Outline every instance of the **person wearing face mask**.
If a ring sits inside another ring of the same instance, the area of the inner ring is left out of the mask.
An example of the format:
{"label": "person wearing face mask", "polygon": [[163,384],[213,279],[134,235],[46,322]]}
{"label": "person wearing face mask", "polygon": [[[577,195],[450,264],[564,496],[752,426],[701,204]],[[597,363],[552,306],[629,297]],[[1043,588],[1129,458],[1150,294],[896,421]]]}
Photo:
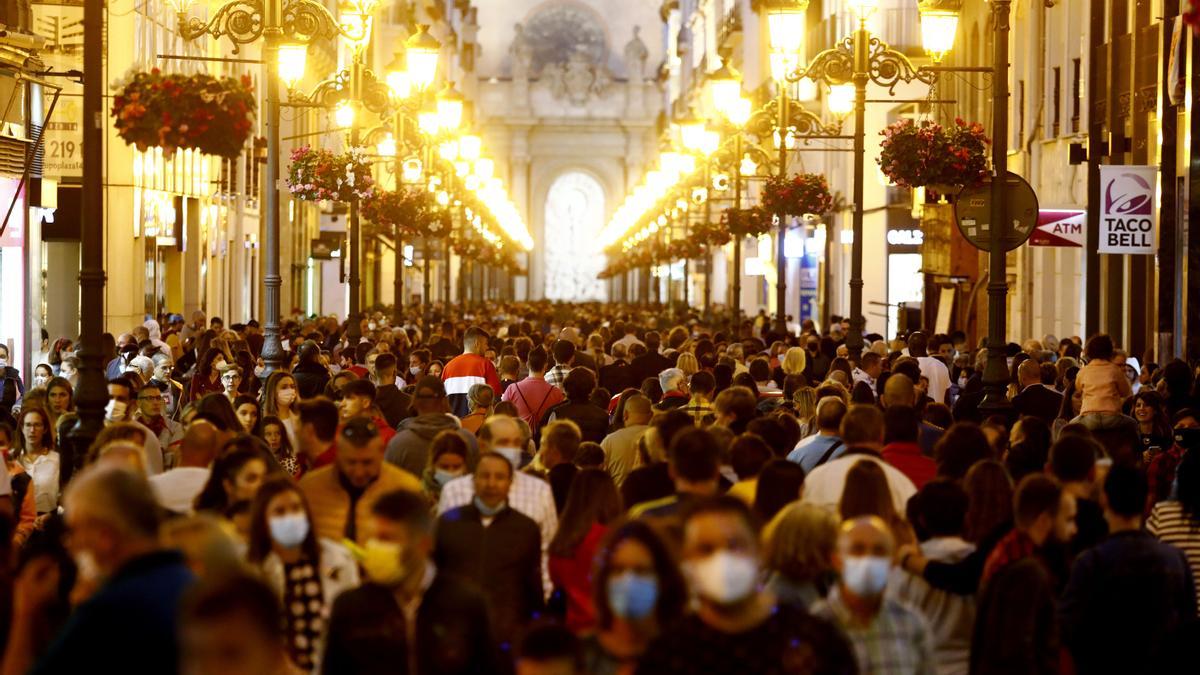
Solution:
{"label": "person wearing face mask", "polygon": [[[549,596],[552,590],[548,567],[548,546],[558,528],[558,517],[552,489],[546,481],[518,469],[512,479],[506,502],[511,508],[533,519],[538,524],[541,534],[544,595]],[[498,415],[494,415],[486,420],[479,434],[479,454],[489,450],[501,454],[515,467],[521,467],[526,457],[522,450],[528,440],[515,418]],[[437,510],[440,516],[454,509],[471,503],[475,496],[476,483],[470,475],[449,481],[444,487],[439,498]]]}
{"label": "person wearing face mask", "polygon": [[433,559],[440,571],[466,579],[483,589],[492,611],[492,626],[501,643],[512,643],[536,613],[544,608],[544,599],[541,575],[541,534],[537,524],[531,518],[508,506],[507,500],[516,469],[504,455],[490,451],[481,454],[472,479],[476,491],[471,503],[448,511],[438,518]]}
{"label": "person wearing face mask", "polygon": [[932,675],[936,672],[931,634],[922,615],[886,596],[895,543],[888,524],[876,516],[862,516],[845,521],[841,526],[834,562],[841,578],[826,600],[814,609],[814,614],[835,624],[847,636],[854,648],[860,673],[864,675]]}
{"label": "person wearing face mask", "polygon": [[43,627],[50,624],[50,612],[57,611],[56,601],[59,589],[58,562],[51,556],[37,557],[24,567],[14,587],[13,619],[0,672],[14,675],[18,673],[175,673],[179,664],[177,620],[180,601],[195,579],[180,553],[163,549],[159,542],[160,512],[152,490],[145,478],[124,468],[97,466],[86,469],[73,479],[64,498],[64,517],[70,534],[69,547],[86,582],[96,585],[95,591],[75,608],[67,622],[39,656],[35,650],[44,644]]}
{"label": "person wearing face mask", "polygon": [[600,543],[595,573],[592,578],[596,622],[595,631],[583,638],[585,672],[594,675],[619,675],[632,672],[643,653],[664,628],[671,625],[682,615],[687,598],[686,585],[671,554],[662,540],[649,525],[641,521],[629,521],[618,526]]}
{"label": "person wearing face mask", "polygon": [[430,560],[434,544],[434,520],[423,497],[406,491],[394,491],[381,495],[370,508],[374,537],[355,550],[368,578],[360,587],[341,593],[332,604],[321,672],[330,675],[381,675],[401,672],[413,675],[469,675],[499,672],[499,656],[488,616],[488,607],[479,588],[459,577],[453,577]]}
{"label": "person wearing face mask", "polygon": [[52,369],[48,364],[40,363],[35,367],[33,381],[33,387],[45,388],[53,375]]}
{"label": "person wearing face mask", "polygon": [[430,448],[430,461],[422,476],[422,485],[425,493],[433,504],[437,503],[443,487],[452,480],[466,475],[469,449],[462,435],[454,430],[445,430],[435,436]]}
{"label": "person wearing face mask", "polygon": [[682,568],[696,598],[695,610],[667,629],[649,648],[637,667],[638,675],[669,673],[683,675],[753,673],[783,673],[791,653],[804,653],[806,673],[849,674],[858,673],[851,647],[833,625],[792,605],[778,603],[773,595],[758,588],[759,556],[757,523],[748,506],[736,497],[724,496],[696,504],[683,519]]}
{"label": "person wearing face mask", "polygon": [[106,426],[121,422],[129,422],[144,430],[144,465],[148,475],[157,475],[164,470],[164,459],[161,445],[158,436],[142,423],[132,419],[137,403],[135,394],[137,389],[129,377],[122,376],[109,381],[108,386],[109,399],[105,409],[104,421]]}
{"label": "person wearing face mask", "polygon": [[227,365],[224,352],[216,347],[210,347],[200,357],[196,364],[195,371],[192,377],[189,394],[191,400],[196,400],[209,393],[220,393],[224,391],[224,386],[221,380],[221,373],[226,369]]}
{"label": "person wearing face mask", "polygon": [[359,585],[358,567],[347,549],[334,541],[316,536],[307,502],[299,488],[289,478],[270,479],[261,486],[252,504],[247,562],[259,570],[283,603],[286,644],[293,663],[306,672],[312,671],[318,661],[325,635],[326,621],[334,600],[339,594]]}

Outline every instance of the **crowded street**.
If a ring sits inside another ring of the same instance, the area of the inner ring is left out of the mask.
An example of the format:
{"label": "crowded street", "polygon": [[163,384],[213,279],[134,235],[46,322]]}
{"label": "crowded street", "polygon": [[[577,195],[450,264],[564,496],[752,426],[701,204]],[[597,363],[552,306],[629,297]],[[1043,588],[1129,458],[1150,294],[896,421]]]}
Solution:
{"label": "crowded street", "polygon": [[1200,656],[1200,332],[1200,198],[1200,116],[1200,1],[1069,0],[39,0],[0,8],[0,209],[0,587],[0,675],[1158,675],[1197,672]]}

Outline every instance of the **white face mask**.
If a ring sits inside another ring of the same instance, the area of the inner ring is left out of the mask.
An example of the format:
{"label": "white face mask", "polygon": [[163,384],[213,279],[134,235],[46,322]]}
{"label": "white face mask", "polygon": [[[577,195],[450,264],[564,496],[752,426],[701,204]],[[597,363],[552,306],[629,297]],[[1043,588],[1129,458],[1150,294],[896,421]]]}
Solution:
{"label": "white face mask", "polygon": [[721,550],[701,560],[686,563],[686,572],[696,592],[702,597],[720,605],[731,605],[747,598],[755,589],[758,572],[757,562],[750,555]]}
{"label": "white face mask", "polygon": [[41,375],[36,375],[34,378],[34,386],[39,387],[44,386],[49,379],[47,376]]}
{"label": "white face mask", "polygon": [[8,364],[6,358],[0,358],[0,369],[6,368]]}
{"label": "white face mask", "polygon": [[409,370],[410,374],[415,376],[419,376],[423,369],[419,366],[412,366]]}
{"label": "white face mask", "polygon": [[281,389],[277,391],[277,400],[279,404],[287,406],[292,404],[296,398],[296,389]]}
{"label": "white face mask", "polygon": [[110,399],[107,404],[105,410],[105,418],[111,421],[124,420],[127,409],[127,404],[114,399]]}
{"label": "white face mask", "polygon": [[522,452],[521,449],[513,447],[498,447],[493,450],[507,459],[513,467],[514,471],[519,469],[522,456]]}
{"label": "white face mask", "polygon": [[891,560],[885,557],[873,556],[854,556],[845,558],[842,573],[842,581],[846,588],[857,596],[871,598],[881,596],[886,587],[891,567]]}

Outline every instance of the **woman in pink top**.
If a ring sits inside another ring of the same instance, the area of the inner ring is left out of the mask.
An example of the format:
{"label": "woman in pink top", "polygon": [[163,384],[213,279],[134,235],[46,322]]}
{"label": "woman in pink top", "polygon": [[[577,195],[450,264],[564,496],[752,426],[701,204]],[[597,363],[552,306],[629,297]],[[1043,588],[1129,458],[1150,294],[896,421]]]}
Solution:
{"label": "woman in pink top", "polygon": [[1077,375],[1075,386],[1081,393],[1080,415],[1075,420],[1093,429],[1129,426],[1136,429],[1136,421],[1122,414],[1123,402],[1134,394],[1122,367],[1112,362],[1114,347],[1111,337],[1105,334],[1097,334],[1087,341],[1084,352],[1087,362]]}

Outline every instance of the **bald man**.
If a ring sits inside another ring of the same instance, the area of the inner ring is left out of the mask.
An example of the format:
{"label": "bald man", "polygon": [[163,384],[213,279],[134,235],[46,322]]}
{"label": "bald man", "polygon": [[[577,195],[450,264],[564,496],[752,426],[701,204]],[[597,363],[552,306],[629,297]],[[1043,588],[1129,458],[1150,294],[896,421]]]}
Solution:
{"label": "bald man", "polygon": [[636,465],[638,453],[638,443],[648,428],[653,412],[650,400],[641,394],[629,397],[625,402],[623,413],[623,427],[605,437],[601,443],[605,456],[606,468],[619,488]]}
{"label": "bald man", "polygon": [[[908,376],[896,373],[890,376],[885,383],[880,402],[884,408],[894,405],[916,407],[918,395],[913,382]],[[945,430],[922,420],[919,428],[918,443],[922,450],[922,454],[929,457],[933,457],[933,448]]]}
{"label": "bald man", "polygon": [[168,471],[151,477],[149,481],[159,503],[167,511],[178,514],[192,514],[195,499],[209,479],[211,466],[221,444],[222,434],[215,426],[204,420],[197,420],[190,425],[181,442],[179,466]]}
{"label": "bald man", "polygon": [[1021,390],[1012,400],[1013,407],[1022,416],[1030,416],[1042,418],[1049,425],[1053,424],[1062,404],[1063,395],[1053,388],[1042,383],[1041,372],[1041,365],[1031,358],[1024,361],[1018,366],[1018,379]]}
{"label": "bald man", "polygon": [[933,651],[932,635],[922,616],[915,611],[885,596],[896,542],[888,525],[877,516],[865,516],[845,521],[841,526],[834,562],[841,578],[826,600],[814,609],[814,614],[835,624],[842,630],[855,650],[860,673],[867,675],[877,674],[932,675],[936,672]]}

